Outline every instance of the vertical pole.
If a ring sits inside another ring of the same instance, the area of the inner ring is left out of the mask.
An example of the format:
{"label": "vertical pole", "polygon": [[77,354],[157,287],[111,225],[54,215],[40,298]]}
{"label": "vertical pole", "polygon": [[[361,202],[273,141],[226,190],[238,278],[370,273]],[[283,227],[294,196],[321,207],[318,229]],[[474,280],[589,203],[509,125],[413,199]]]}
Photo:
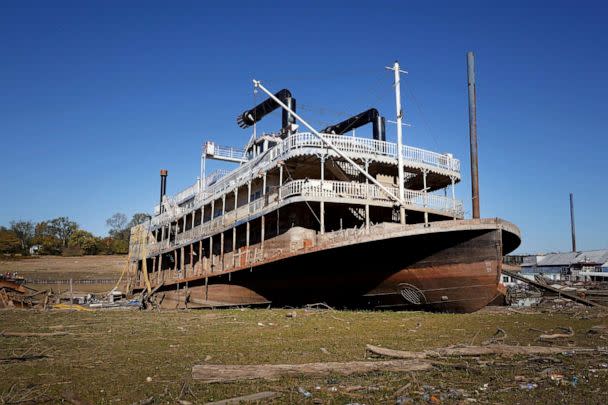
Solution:
{"label": "vertical pole", "polygon": [[71,277],[69,282],[70,292],[70,306],[74,305],[73,304],[73,280]]}
{"label": "vertical pole", "polygon": [[570,193],[570,208],[571,228],[572,247],[572,251],[575,252],[577,251],[576,246],[575,224],[574,213],[574,206],[573,193]]}
{"label": "vertical pole", "polygon": [[405,225],[405,209],[402,203],[404,200],[404,170],[402,148],[403,144],[402,133],[402,124],[403,112],[401,103],[400,84],[400,68],[399,64],[396,60],[393,67],[394,74],[397,120],[397,146],[398,168],[399,198],[401,203],[400,206],[400,223]]}
{"label": "vertical pole", "polygon": [[423,182],[424,202],[424,217],[425,225],[428,226],[428,212],[427,208],[428,204],[427,187],[427,175],[428,171],[425,169],[422,170],[423,176]]}
{"label": "vertical pole", "polygon": [[213,236],[210,236],[209,239],[209,266],[211,271],[213,271],[214,260],[213,259]]}
{"label": "vertical pole", "polygon": [[[192,242],[190,245],[190,269],[193,274],[194,272],[194,245]],[[184,277],[186,277],[186,272],[184,272]]]}
{"label": "vertical pole", "polygon": [[[365,208],[365,227],[368,232],[369,230],[370,220],[369,215],[370,217],[369,208],[369,181],[366,177],[366,181],[365,186],[366,187],[365,196],[366,201]],[[369,172],[369,160],[365,160],[365,170],[368,174]]]}
{"label": "vertical pole", "polygon": [[204,264],[203,259],[203,250],[202,246],[203,244],[203,240],[202,238],[199,242],[199,257],[200,269],[202,273],[204,271],[203,264]]}
{"label": "vertical pole", "polygon": [[323,193],[324,187],[324,175],[325,169],[324,171],[325,161],[325,154],[320,155],[320,182],[321,190],[320,213],[320,233],[323,234],[325,233],[325,205]]}
{"label": "vertical pole", "polygon": [[226,203],[225,205],[226,199],[226,194],[223,194],[222,197],[222,217],[221,221],[222,225],[224,224],[225,220],[225,209]]}
{"label": "vertical pole", "polygon": [[[248,262],[249,256],[248,247],[249,249],[250,235],[250,222],[249,218],[247,218],[246,229],[246,250],[245,252],[246,262]],[[249,205],[251,202],[251,180],[249,180],[248,183],[248,216],[250,208]]]}
{"label": "vertical pole", "polygon": [[453,214],[453,218],[456,219],[456,207],[455,188],[455,180],[454,176],[450,176],[451,182],[451,192],[452,196]]}
{"label": "vertical pole", "polygon": [[224,232],[222,231],[220,235],[220,253],[221,257],[220,262],[221,260],[221,264],[222,272],[225,268],[224,263]]}
{"label": "vertical pole", "polygon": [[236,267],[236,234],[237,228],[236,223],[235,225],[232,229],[232,245],[233,267]]}
{"label": "vertical pole", "polygon": [[283,164],[279,164],[279,185],[278,198],[280,202],[282,198],[282,190],[281,190],[283,183]]}
{"label": "vertical pole", "polygon": [[468,90],[469,112],[470,155],[471,163],[472,200],[472,214],[473,218],[480,218],[479,190],[478,167],[478,148],[477,135],[476,112],[476,94],[475,71],[475,60],[474,53],[470,51],[467,54]]}
{"label": "vertical pole", "polygon": [[203,145],[203,147],[201,151],[201,155],[200,174],[200,189],[203,190],[205,189],[205,166],[206,160],[205,145]]}
{"label": "vertical pole", "polygon": [[263,250],[264,245],[265,233],[265,215],[262,215],[261,218],[261,247]]}

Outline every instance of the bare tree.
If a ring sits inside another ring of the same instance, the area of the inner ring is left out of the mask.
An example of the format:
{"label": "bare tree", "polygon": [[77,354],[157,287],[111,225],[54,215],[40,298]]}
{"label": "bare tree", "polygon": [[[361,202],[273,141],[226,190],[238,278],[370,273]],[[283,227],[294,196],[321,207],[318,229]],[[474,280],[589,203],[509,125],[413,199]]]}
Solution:
{"label": "bare tree", "polygon": [[121,213],[116,213],[106,220],[106,226],[110,228],[109,233],[111,236],[115,236],[125,229],[127,222],[127,218],[125,214]]}

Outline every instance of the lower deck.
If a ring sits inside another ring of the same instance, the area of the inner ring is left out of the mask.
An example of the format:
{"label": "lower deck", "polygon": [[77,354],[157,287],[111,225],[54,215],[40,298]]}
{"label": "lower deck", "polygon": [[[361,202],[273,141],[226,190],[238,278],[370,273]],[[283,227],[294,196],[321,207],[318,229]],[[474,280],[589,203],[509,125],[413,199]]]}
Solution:
{"label": "lower deck", "polygon": [[135,289],[159,288],[168,306],[209,306],[257,304],[297,305],[315,302],[327,302],[335,305],[394,308],[415,306],[438,310],[469,312],[484,306],[494,298],[499,278],[502,255],[516,248],[519,243],[519,231],[510,223],[499,220],[436,221],[427,226],[423,224],[404,225],[389,223],[322,233],[296,225],[284,233],[263,240],[250,238],[249,245],[231,249],[228,242],[235,233],[197,241],[176,250],[133,263],[136,268]]}

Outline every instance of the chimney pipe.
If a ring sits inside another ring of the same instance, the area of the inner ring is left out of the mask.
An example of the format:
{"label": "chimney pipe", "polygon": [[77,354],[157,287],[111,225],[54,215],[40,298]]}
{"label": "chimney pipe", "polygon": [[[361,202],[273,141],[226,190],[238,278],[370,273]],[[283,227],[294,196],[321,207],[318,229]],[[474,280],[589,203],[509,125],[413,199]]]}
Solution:
{"label": "chimney pipe", "polygon": [[166,194],[166,184],[168,172],[166,169],[161,169],[160,172],[161,181],[160,186],[160,199],[159,210],[159,214],[162,214],[163,210],[162,201],[163,203],[163,198]]}
{"label": "chimney pipe", "polygon": [[473,51],[469,51],[467,54],[468,91],[469,111],[469,123],[470,145],[471,176],[472,190],[472,218],[480,218],[479,195],[478,162],[477,124],[476,121],[476,95],[475,72],[475,59]]}
{"label": "chimney pipe", "polygon": [[570,193],[570,210],[571,228],[572,248],[572,252],[576,252],[577,251],[576,246],[575,223],[574,214],[574,210],[573,193]]}

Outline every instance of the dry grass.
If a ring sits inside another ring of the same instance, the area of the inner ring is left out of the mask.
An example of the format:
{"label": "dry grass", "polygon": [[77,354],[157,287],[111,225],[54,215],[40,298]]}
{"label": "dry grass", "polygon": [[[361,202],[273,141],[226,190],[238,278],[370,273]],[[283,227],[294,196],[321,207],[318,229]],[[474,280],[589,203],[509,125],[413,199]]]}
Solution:
{"label": "dry grass", "polygon": [[[591,326],[608,323],[603,314],[582,312],[574,314],[520,314],[503,310],[496,312],[487,311],[466,315],[454,315],[407,312],[297,311],[295,319],[287,317],[287,310],[246,310],[156,312],[62,312],[0,311],[1,329],[13,331],[68,331],[71,335],[33,338],[1,338],[0,358],[26,352],[44,351],[50,357],[39,360],[0,365],[0,400],[10,394],[36,389],[35,394],[56,404],[67,391],[98,404],[130,403],[153,396],[157,403],[175,404],[186,381],[185,399],[197,403],[271,390],[281,394],[273,403],[294,403],[320,401],[324,403],[395,403],[395,392],[407,384],[411,384],[401,394],[418,401],[424,400],[424,386],[435,386],[435,395],[445,403],[460,402],[454,390],[460,389],[480,403],[530,403],[541,401],[548,403],[607,403],[608,355],[559,356],[533,359],[518,358],[509,360],[497,358],[449,360],[459,366],[439,366],[433,370],[414,374],[396,373],[377,373],[348,377],[308,378],[287,378],[272,382],[259,381],[224,384],[204,384],[189,380],[192,366],[204,362],[224,364],[295,363],[326,361],[348,361],[364,359],[365,344],[380,345],[396,349],[419,350],[458,344],[477,344],[491,337],[499,326],[507,332],[506,344],[544,344],[537,341],[539,333],[529,328],[549,330],[557,326],[570,326],[576,332],[570,343],[586,347],[604,346],[607,342],[596,335],[585,334]],[[564,375],[565,384],[560,385],[546,377],[548,368]],[[526,382],[539,384],[534,390],[523,390],[518,386]],[[299,386],[311,392],[314,396],[306,400],[297,390]]]}

